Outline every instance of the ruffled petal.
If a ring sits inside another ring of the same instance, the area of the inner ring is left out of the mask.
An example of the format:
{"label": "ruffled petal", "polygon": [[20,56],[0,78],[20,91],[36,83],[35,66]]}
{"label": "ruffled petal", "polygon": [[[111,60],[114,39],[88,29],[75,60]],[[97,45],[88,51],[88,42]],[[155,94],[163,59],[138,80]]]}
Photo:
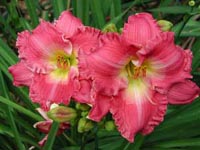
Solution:
{"label": "ruffled petal", "polygon": [[16,86],[30,86],[30,85],[32,81],[32,79],[34,75],[24,64],[23,62],[19,62],[19,63],[10,67],[8,68],[10,69],[8,69],[11,74],[12,74],[14,82],[13,80],[13,83]]}
{"label": "ruffled petal", "polygon": [[89,54],[92,52],[98,47],[99,43],[99,39],[101,35],[102,34],[100,30],[90,27],[83,27],[85,28],[80,28],[77,33],[77,34],[74,35],[71,39],[71,40],[73,44],[73,48],[76,50],[82,50],[84,53]]}
{"label": "ruffled petal", "polygon": [[94,28],[88,27],[83,28],[79,29],[77,34],[73,36],[74,37],[70,40],[72,41],[74,50],[78,51],[78,64],[80,76],[80,78],[88,79],[88,78],[90,75],[90,70],[88,69],[89,65],[88,58],[89,58],[91,53],[99,46],[99,39],[101,35],[101,31]]}
{"label": "ruffled petal", "polygon": [[[100,91],[103,93],[101,94],[110,95],[116,95],[119,89],[126,87],[127,83],[126,78],[125,79],[120,76],[122,69],[129,60],[130,56],[127,51],[127,48],[121,40],[121,38],[116,34],[107,34],[104,36],[102,36],[101,40],[100,47],[88,57],[88,62],[89,66],[90,74],[94,80],[94,87],[96,91]],[[134,51],[138,50],[136,48],[132,50]]]}
{"label": "ruffled petal", "polygon": [[144,65],[146,65],[147,69],[147,77],[149,77],[152,79],[152,83],[154,87],[161,87],[167,89],[170,85],[174,83],[174,82],[181,81],[186,78],[191,78],[192,76],[190,75],[191,67],[192,54],[191,54],[190,50],[186,50],[186,51],[179,47],[174,44],[174,35],[172,32],[169,32],[161,34],[161,37],[157,38],[147,45],[147,47],[142,50],[141,50],[143,54],[146,58],[145,57]]}
{"label": "ruffled petal", "polygon": [[70,70],[70,71],[66,77],[67,78],[61,79],[57,78],[53,78],[52,79],[51,74],[47,75],[40,74],[36,75],[35,76],[30,88],[30,98],[31,98],[33,102],[39,103],[44,110],[48,110],[51,104],[53,103],[57,103],[57,104],[61,103],[68,104],[72,95],[73,95],[73,92],[76,91],[79,86],[79,83],[77,79],[77,71],[75,70]]}
{"label": "ruffled petal", "polygon": [[62,13],[59,18],[55,23],[56,28],[62,32],[63,34],[64,32],[65,38],[68,38],[74,35],[79,27],[82,27],[83,25],[80,19],[79,19],[72,15],[70,11],[66,11],[62,12]]}
{"label": "ruffled petal", "polygon": [[153,18],[151,14],[147,13],[138,13],[140,14],[133,15],[128,18],[128,23],[126,23],[123,30],[122,37],[130,44],[134,44],[138,45],[143,46],[150,40],[154,38],[159,35],[161,31],[155,20]]}
{"label": "ruffled petal", "polygon": [[19,51],[19,58],[23,59],[29,68],[34,72],[40,73],[44,73],[48,72],[54,68],[55,67],[48,62],[51,60],[49,60],[52,55],[57,51],[63,51],[66,53],[71,54],[72,50],[72,46],[70,42],[68,41],[63,41],[61,33],[57,31],[55,27],[51,24],[47,22],[43,21],[38,26],[38,27],[32,31],[32,33],[25,31],[19,34],[18,37],[16,45],[18,47]]}
{"label": "ruffled petal", "polygon": [[112,101],[111,106],[111,112],[115,121],[115,123],[118,127],[118,129],[121,133],[123,137],[124,137],[131,142],[135,141],[134,140],[134,136],[139,132],[143,134],[147,134],[153,131],[154,127],[158,125],[163,119],[163,117],[165,113],[167,105],[167,101],[165,96],[160,94],[155,91],[151,90],[150,85],[147,84],[146,81],[139,80],[135,80],[126,90],[121,91],[117,97]]}
{"label": "ruffled petal", "polygon": [[200,88],[193,82],[189,80],[184,80],[186,81],[174,83],[169,89],[168,94],[167,93],[168,99],[170,104],[184,104],[191,103],[194,99],[198,97],[200,93]]}
{"label": "ruffled petal", "polygon": [[106,96],[105,95],[97,94],[95,98],[95,101],[93,106],[92,107],[92,108],[89,113],[88,118],[95,121],[99,122],[109,111],[110,109],[110,103],[112,99],[112,97]]}
{"label": "ruffled petal", "polygon": [[80,88],[76,91],[74,92],[73,97],[75,101],[82,103],[92,104],[93,103],[92,94],[91,95],[92,89],[92,81],[88,79],[89,80],[84,79],[80,79],[79,81],[80,85]]}

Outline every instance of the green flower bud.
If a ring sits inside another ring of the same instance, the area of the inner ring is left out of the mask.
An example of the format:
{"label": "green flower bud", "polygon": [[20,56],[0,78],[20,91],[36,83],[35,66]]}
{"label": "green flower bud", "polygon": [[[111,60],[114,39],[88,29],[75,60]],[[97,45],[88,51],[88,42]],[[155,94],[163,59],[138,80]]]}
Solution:
{"label": "green flower bud", "polygon": [[58,107],[53,108],[48,112],[47,113],[48,117],[53,120],[59,122],[68,122],[73,119],[76,118],[77,115],[75,110],[69,107],[62,106],[58,106]]}
{"label": "green flower bud", "polygon": [[117,32],[117,28],[116,28],[115,24],[111,23],[109,24],[108,24],[104,27],[102,31],[103,33],[112,32]]}
{"label": "green flower bud", "polygon": [[75,105],[76,109],[84,111],[86,111],[90,109],[90,106],[86,104],[76,103],[76,107]]}
{"label": "green flower bud", "polygon": [[94,126],[93,122],[85,118],[81,118],[78,123],[78,132],[81,133],[90,131]]}
{"label": "green flower bud", "polygon": [[172,23],[166,20],[161,20],[157,21],[157,22],[160,27],[162,31],[170,31],[173,25]]}
{"label": "green flower bud", "polygon": [[116,128],[115,127],[114,121],[109,121],[105,122],[105,129],[108,131],[112,131]]}
{"label": "green flower bud", "polygon": [[81,116],[84,117],[86,117],[88,115],[88,111],[83,111],[82,113],[81,111]]}
{"label": "green flower bud", "polygon": [[190,0],[188,3],[190,7],[191,5],[191,7],[195,6],[195,1],[194,0]]}

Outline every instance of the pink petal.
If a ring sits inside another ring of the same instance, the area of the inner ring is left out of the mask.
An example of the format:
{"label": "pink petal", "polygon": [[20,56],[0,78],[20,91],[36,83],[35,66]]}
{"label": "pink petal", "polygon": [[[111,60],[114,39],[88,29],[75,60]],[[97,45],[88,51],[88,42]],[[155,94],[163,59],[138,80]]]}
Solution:
{"label": "pink petal", "polygon": [[73,96],[74,100],[79,102],[81,103],[85,103],[92,104],[93,102],[93,100],[91,96],[92,88],[92,82],[91,80],[81,79],[80,81],[79,79],[80,85],[79,89],[75,92],[74,92]]}
{"label": "pink petal", "polygon": [[99,94],[96,95],[94,106],[93,104],[92,108],[89,113],[89,119],[99,122],[108,112],[110,108],[110,102],[112,98],[113,97],[106,96]]}
{"label": "pink petal", "polygon": [[[94,85],[97,91],[101,91],[103,95],[104,94],[112,95],[116,95],[119,89],[126,87],[127,83],[126,79],[120,77],[120,72],[121,70],[130,58],[130,56],[127,51],[127,47],[124,44],[118,34],[107,34],[104,36],[102,36],[101,40],[100,47],[90,55],[88,57],[88,61],[90,73],[92,77],[94,77]],[[137,50],[138,49],[134,48],[133,51]]]}
{"label": "pink petal", "polygon": [[42,147],[44,146],[48,138],[48,135],[45,135],[45,136],[42,140],[37,143]]}
{"label": "pink petal", "polygon": [[63,122],[65,123],[60,123],[59,130],[58,128],[57,135],[63,134],[61,133],[65,132],[63,131],[70,128],[70,124],[67,122]]}
{"label": "pink petal", "polygon": [[49,121],[41,121],[34,124],[34,128],[36,128],[41,132],[47,134],[49,133],[51,126],[53,121],[51,120],[47,120]]}
{"label": "pink petal", "polygon": [[147,134],[153,131],[154,127],[158,125],[163,119],[163,117],[165,113],[167,105],[167,102],[166,97],[152,90],[143,83],[139,86],[136,83],[131,86],[126,90],[121,91],[117,97],[112,101],[111,106],[111,112],[112,114],[119,131],[120,131],[123,137],[124,137],[131,142],[135,141],[134,140],[134,136],[139,132],[143,134]]}
{"label": "pink petal", "polygon": [[189,80],[185,80],[185,81],[174,83],[170,88],[168,92],[168,97],[169,103],[174,104],[185,104],[190,103],[196,98],[200,95],[200,90],[198,86],[193,82]]}
{"label": "pink petal", "polygon": [[123,30],[122,37],[126,39],[126,41],[130,44],[134,44],[144,46],[148,41],[153,39],[160,34],[161,30],[160,29],[156,23],[156,22],[153,18],[151,14],[145,13],[138,13],[140,14],[133,15],[128,18],[128,23],[126,23]]}
{"label": "pink petal", "polygon": [[51,104],[53,103],[57,103],[57,104],[61,103],[68,104],[73,93],[79,85],[76,84],[79,84],[76,77],[77,75],[77,73],[72,70],[71,70],[66,78],[62,80],[51,78],[50,75],[45,75],[41,74],[35,75],[33,82],[31,85],[30,90],[30,98],[31,98],[33,102],[35,102],[39,103],[44,110],[48,110]]}
{"label": "pink petal", "polygon": [[89,68],[88,70],[89,65],[88,58],[90,57],[89,53],[90,55],[99,45],[99,39],[101,35],[101,31],[94,28],[88,27],[86,27],[84,28],[79,29],[77,34],[73,36],[73,37],[71,40],[73,44],[75,50],[78,51],[78,64],[79,68],[80,78],[83,78],[88,79],[90,72]]}
{"label": "pink petal", "polygon": [[152,83],[154,87],[158,87],[167,88],[172,84],[177,81],[181,81],[186,78],[191,78],[190,72],[191,70],[191,65],[192,55],[190,51],[189,50],[185,51],[181,48],[175,45],[174,42],[174,34],[170,32],[165,33],[161,34],[161,37],[157,38],[150,43],[148,44],[146,48],[144,48],[142,53],[144,54],[146,58],[146,62],[148,62],[150,68],[147,72],[147,76],[151,78],[152,78]]}
{"label": "pink petal", "polygon": [[63,51],[70,54],[72,50],[71,42],[67,41],[63,41],[61,33],[57,31],[55,27],[51,24],[47,22],[43,21],[38,26],[38,27],[31,32],[33,33],[29,33],[28,31],[21,32],[23,33],[18,34],[18,37],[16,45],[18,47],[19,51],[19,57],[24,60],[28,67],[34,72],[40,73],[44,73],[48,72],[54,68],[54,66],[50,65],[49,61],[49,57],[55,53],[55,51],[59,51],[57,50]]}
{"label": "pink petal", "polygon": [[72,15],[70,11],[66,11],[62,12],[62,13],[59,18],[55,23],[56,28],[61,31],[61,32],[65,34],[65,38],[68,38],[73,36],[76,32],[78,28],[83,26],[83,25],[80,19],[79,19]]}
{"label": "pink petal", "polygon": [[90,27],[83,27],[85,28],[80,28],[77,33],[78,34],[76,34],[71,38],[72,44],[73,42],[74,49],[79,50],[79,49],[83,51],[83,52],[88,54],[95,50],[99,44],[99,39],[101,35],[102,34],[100,30]]}
{"label": "pink petal", "polygon": [[40,108],[36,108],[36,109],[42,117],[46,120],[52,120],[48,118],[47,113],[47,112]]}
{"label": "pink petal", "polygon": [[8,68],[10,69],[8,69],[9,71],[12,75],[14,80],[13,83],[16,86],[30,86],[30,85],[32,81],[33,76],[34,76],[32,72],[27,68],[23,62],[19,62],[19,63]]}

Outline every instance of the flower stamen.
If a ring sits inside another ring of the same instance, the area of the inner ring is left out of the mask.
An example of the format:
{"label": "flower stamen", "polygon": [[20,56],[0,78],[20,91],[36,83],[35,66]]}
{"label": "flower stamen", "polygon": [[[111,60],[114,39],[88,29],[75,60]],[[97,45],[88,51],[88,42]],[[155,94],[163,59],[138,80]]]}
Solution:
{"label": "flower stamen", "polygon": [[146,66],[142,66],[138,67],[134,66],[134,70],[133,77],[135,79],[139,77],[146,77],[146,69],[147,67]]}
{"label": "flower stamen", "polygon": [[70,62],[69,58],[63,57],[65,56],[59,56],[61,55],[57,56],[57,66],[58,68],[66,70],[67,69],[70,67]]}
{"label": "flower stamen", "polygon": [[147,69],[146,65],[143,65],[138,67],[132,64],[132,62],[130,62],[126,67],[126,69],[128,76],[134,79],[136,79],[140,77],[146,77],[146,69]]}

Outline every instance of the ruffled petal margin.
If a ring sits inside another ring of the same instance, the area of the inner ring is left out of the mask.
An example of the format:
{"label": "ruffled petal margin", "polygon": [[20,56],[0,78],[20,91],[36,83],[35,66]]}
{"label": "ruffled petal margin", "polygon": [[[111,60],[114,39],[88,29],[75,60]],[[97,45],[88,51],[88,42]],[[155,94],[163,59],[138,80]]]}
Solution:
{"label": "ruffled petal margin", "polygon": [[73,93],[73,97],[75,101],[82,103],[93,104],[92,93],[92,81],[88,79],[89,80],[83,79],[79,79],[79,81],[80,85],[78,90]]}
{"label": "ruffled petal margin", "polygon": [[140,14],[133,15],[128,18],[128,23],[125,24],[124,27],[122,35],[123,38],[126,39],[127,42],[132,45],[136,44],[137,45],[144,46],[149,40],[153,39],[158,35],[159,35],[161,31],[155,20],[153,18],[151,14],[147,13],[138,13]]}
{"label": "ruffled petal margin", "polygon": [[57,29],[51,24],[47,22],[43,21],[41,21],[41,22],[37,27],[37,28],[32,31],[32,34],[28,31],[24,31],[18,34],[18,38],[16,44],[19,50],[19,58],[23,60],[29,68],[30,69],[34,72],[41,73],[46,73],[50,71],[55,67],[49,64],[50,55],[51,57],[57,51],[62,51],[70,53],[72,51],[72,47],[70,42],[68,41],[63,41],[61,33],[57,31]]}
{"label": "ruffled petal margin", "polygon": [[34,75],[25,65],[23,62],[19,62],[19,63],[10,67],[8,68],[10,69],[8,69],[11,74],[12,74],[14,82],[13,80],[13,83],[16,86],[29,86],[31,85],[32,79]]}
{"label": "ruffled petal margin", "polygon": [[143,135],[148,134],[153,131],[154,127],[158,125],[159,123],[163,121],[163,117],[166,111],[167,105],[167,101],[166,96],[162,95],[159,93],[148,88],[144,89],[146,87],[142,87],[142,89],[139,89],[138,86],[134,85],[129,90],[128,94],[125,90],[120,92],[118,97],[114,98],[110,106],[111,106],[111,112],[115,121],[115,123],[118,127],[118,129],[123,137],[127,139],[130,143],[134,141],[134,136],[140,131]]}
{"label": "ruffled petal margin", "polygon": [[55,80],[50,77],[50,75],[48,75],[38,74],[34,76],[33,83],[31,84],[30,91],[30,98],[31,98],[33,102],[39,103],[44,110],[48,110],[51,104],[54,103],[58,104],[63,103],[67,105],[68,105],[72,96],[74,91],[76,91],[79,87],[79,83],[76,76],[77,76],[77,72],[74,72],[74,70],[70,70],[69,75],[68,73],[68,78],[63,80]]}
{"label": "ruffled petal margin", "polygon": [[184,50],[174,44],[174,34],[171,32],[165,32],[167,33],[162,33],[160,37],[158,37],[150,42],[148,44],[146,48],[144,48],[142,53],[144,54],[146,58],[147,70],[147,76],[152,79],[152,83],[154,87],[157,87],[165,89],[169,88],[169,86],[175,82],[181,81],[187,78],[191,78],[192,76],[190,75],[191,67],[192,55],[190,50]]}
{"label": "ruffled petal margin", "polygon": [[95,50],[99,45],[99,39],[102,34],[100,30],[90,27],[81,27],[83,28],[79,28],[77,32],[71,39],[71,40],[73,44],[73,48],[78,51],[80,50],[85,53],[88,54],[89,54]]}

